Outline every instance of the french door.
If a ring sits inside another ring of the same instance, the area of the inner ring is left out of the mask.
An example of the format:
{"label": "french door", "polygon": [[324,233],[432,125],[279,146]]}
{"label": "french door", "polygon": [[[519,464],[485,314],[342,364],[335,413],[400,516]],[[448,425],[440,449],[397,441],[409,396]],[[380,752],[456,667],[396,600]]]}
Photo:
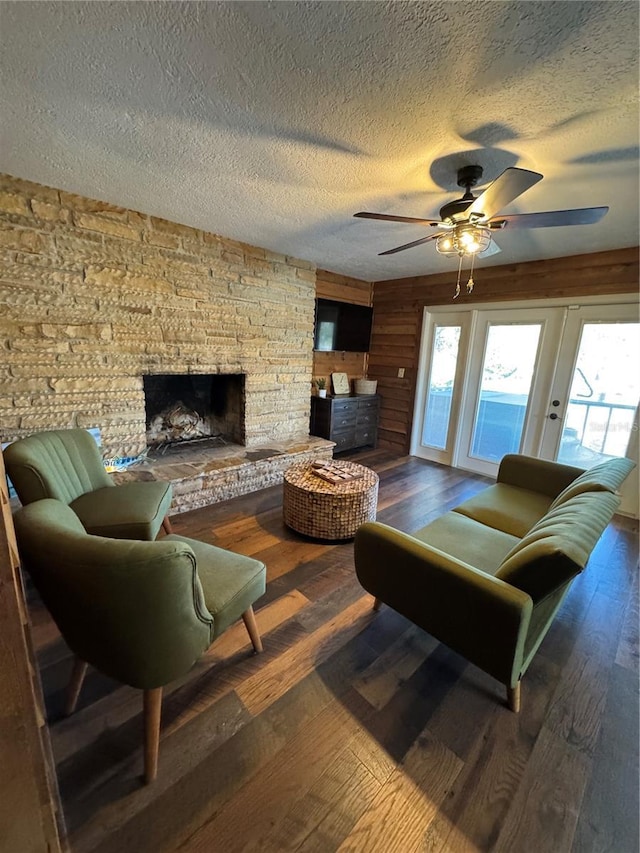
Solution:
{"label": "french door", "polygon": [[637,455],[638,403],[640,396],[640,327],[637,304],[618,304],[494,309],[425,313],[411,451],[413,455],[493,476],[504,453],[518,452],[588,468],[611,456]]}
{"label": "french door", "polygon": [[411,453],[446,464],[453,465],[453,453],[462,395],[460,390],[464,382],[465,354],[467,350],[472,318],[470,314],[461,312],[435,314],[424,328],[429,330],[425,339],[423,334],[423,353],[425,345],[428,349],[427,366],[423,391],[424,402],[421,407],[420,432],[416,450]]}
{"label": "french door", "polygon": [[547,427],[542,438],[540,456],[587,468],[613,456],[635,455],[638,439],[638,402],[640,398],[640,326],[636,307],[627,305],[611,306],[590,306],[568,311],[566,326],[560,347],[557,367],[551,391]]}
{"label": "french door", "polygon": [[458,432],[455,457],[457,467],[495,476],[500,459],[507,453],[520,452],[535,456],[544,428],[544,410],[555,366],[553,355],[557,347],[562,327],[562,313],[554,309],[522,309],[517,312],[491,311],[478,312],[468,357],[466,380]]}

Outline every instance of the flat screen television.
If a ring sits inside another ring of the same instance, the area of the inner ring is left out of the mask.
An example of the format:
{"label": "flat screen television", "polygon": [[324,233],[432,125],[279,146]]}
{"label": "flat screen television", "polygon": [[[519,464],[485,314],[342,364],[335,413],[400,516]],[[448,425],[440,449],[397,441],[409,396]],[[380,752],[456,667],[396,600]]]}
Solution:
{"label": "flat screen television", "polygon": [[336,351],[369,352],[370,342],[373,312],[371,307],[318,298],[316,302],[314,347],[315,351]]}

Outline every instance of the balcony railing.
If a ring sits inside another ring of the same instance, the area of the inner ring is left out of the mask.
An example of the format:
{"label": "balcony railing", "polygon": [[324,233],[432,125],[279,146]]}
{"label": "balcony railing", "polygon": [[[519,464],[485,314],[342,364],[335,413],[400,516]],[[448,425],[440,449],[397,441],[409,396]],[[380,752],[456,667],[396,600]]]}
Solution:
{"label": "balcony railing", "polygon": [[625,455],[630,434],[634,427],[634,420],[636,408],[634,405],[579,398],[571,398],[566,412],[562,440],[561,461],[570,461],[570,457],[576,461],[594,463],[600,459]]}
{"label": "balcony railing", "polygon": [[[564,418],[564,425],[558,460],[568,464],[590,467],[607,458],[625,455],[631,431],[636,428],[634,424],[636,405],[609,402],[575,397],[570,399]],[[519,452],[527,402],[526,395],[483,391],[480,398],[480,408],[475,430],[472,451],[477,457],[498,461],[506,452]],[[451,389],[431,389],[422,441],[425,445],[441,448],[445,445],[451,406]]]}

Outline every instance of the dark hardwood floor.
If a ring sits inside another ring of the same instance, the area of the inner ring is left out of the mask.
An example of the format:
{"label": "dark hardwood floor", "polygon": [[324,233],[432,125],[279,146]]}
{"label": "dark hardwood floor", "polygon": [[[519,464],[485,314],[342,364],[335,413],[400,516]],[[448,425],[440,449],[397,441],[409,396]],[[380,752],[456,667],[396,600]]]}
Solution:
{"label": "dark hardwood floor", "polygon": [[[185,678],[165,689],[158,780],[142,786],[141,694],[89,670],[75,716],[62,718],[63,693],[71,668],[69,653],[42,606],[32,601],[31,610],[71,851],[105,853],[275,851],[520,851],[638,853],[638,523],[617,517],[600,540],[585,571],[577,579],[522,684],[522,713],[515,715],[506,708],[503,687],[385,606],[377,614],[353,574],[353,544],[310,541],[283,527],[280,486],[172,518],[174,531],[262,559],[268,567],[268,590],[255,611],[266,651],[254,656],[242,622],[227,631]],[[486,479],[407,457],[397,458],[380,451],[363,451],[349,456],[380,473],[379,519],[410,532],[485,487]]]}

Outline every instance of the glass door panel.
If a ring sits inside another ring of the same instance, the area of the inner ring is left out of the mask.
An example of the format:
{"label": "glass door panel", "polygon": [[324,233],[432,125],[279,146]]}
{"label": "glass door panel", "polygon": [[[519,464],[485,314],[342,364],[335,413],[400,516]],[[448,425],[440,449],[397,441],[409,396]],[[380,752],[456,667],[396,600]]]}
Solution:
{"label": "glass door panel", "polygon": [[469,327],[471,322],[471,314],[460,312],[442,312],[435,315],[425,310],[421,348],[422,356],[418,377],[414,414],[415,428],[412,435],[411,454],[445,464],[451,464],[452,452],[460,406]]}
{"label": "glass door panel", "polygon": [[516,453],[520,450],[528,403],[534,375],[542,326],[538,323],[529,325],[489,325],[480,383],[479,404],[476,409],[471,442],[471,455],[479,459],[498,463],[506,453]]}
{"label": "glass door panel", "polygon": [[564,309],[544,308],[528,309],[478,311],[470,348],[456,447],[453,457],[455,466],[496,477],[499,463],[506,453],[538,454],[546,420],[546,411],[556,363],[555,359],[562,329]]}
{"label": "glass door panel", "polygon": [[428,383],[421,443],[425,446],[441,450],[446,449],[449,431],[454,385],[456,373],[461,327],[436,325],[434,330],[430,372]]}
{"label": "glass door panel", "polygon": [[584,323],[566,410],[560,445],[557,456],[558,461],[582,467],[590,467],[606,459],[625,455],[634,426],[635,414],[640,396],[640,323]]}

